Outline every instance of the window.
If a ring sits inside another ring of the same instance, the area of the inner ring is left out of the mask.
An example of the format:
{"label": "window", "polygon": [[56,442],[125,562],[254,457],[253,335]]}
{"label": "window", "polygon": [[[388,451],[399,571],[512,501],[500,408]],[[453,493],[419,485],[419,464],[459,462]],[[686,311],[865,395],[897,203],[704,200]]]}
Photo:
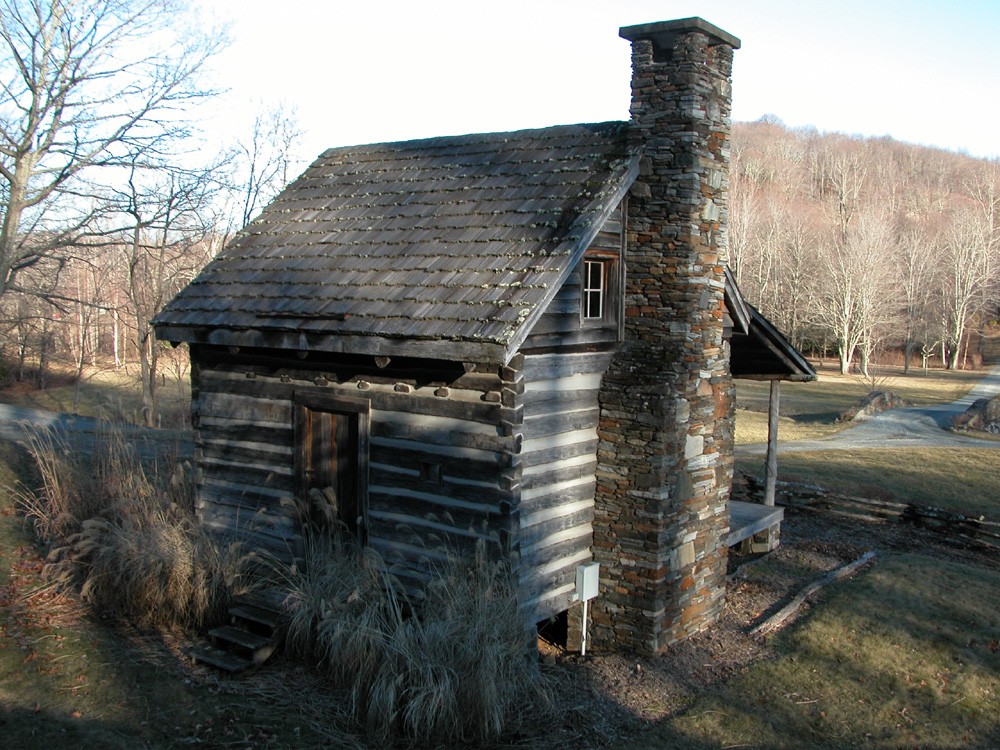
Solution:
{"label": "window", "polygon": [[607,269],[610,262],[602,260],[584,260],[583,295],[583,314],[584,320],[604,320],[607,306]]}

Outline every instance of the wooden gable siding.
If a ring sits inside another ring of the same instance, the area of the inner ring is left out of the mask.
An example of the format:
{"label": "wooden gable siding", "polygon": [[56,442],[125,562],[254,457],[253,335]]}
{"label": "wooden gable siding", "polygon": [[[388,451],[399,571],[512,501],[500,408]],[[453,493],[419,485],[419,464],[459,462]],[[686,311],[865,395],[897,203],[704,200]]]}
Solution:
{"label": "wooden gable siding", "polygon": [[578,565],[591,559],[599,416],[598,395],[602,376],[612,357],[611,351],[576,353],[551,352],[525,355],[524,360],[525,386],[521,401],[524,408],[521,453],[521,488],[518,544],[520,553],[519,582],[522,609],[533,614],[535,622],[568,609],[575,589],[575,573]]}
{"label": "wooden gable siding", "polygon": [[196,459],[198,464],[199,510],[205,526],[217,532],[232,533],[287,558],[301,553],[301,536],[290,499],[295,496],[293,402],[297,391],[370,401],[367,518],[367,541],[405,577],[419,577],[428,560],[443,558],[446,548],[471,547],[479,537],[509,545],[516,516],[516,501],[504,468],[512,465],[519,440],[512,429],[520,413],[500,403],[503,385],[498,375],[469,372],[446,381],[390,375],[337,373],[305,367],[292,357],[284,365],[254,363],[250,358],[216,353],[211,363],[197,362],[193,370]]}
{"label": "wooden gable siding", "polygon": [[583,258],[575,265],[570,274],[522,344],[521,350],[564,348],[577,346],[612,345],[620,340],[621,304],[621,291],[624,281],[622,258],[624,200],[603,225],[587,251],[597,251],[604,256],[617,259],[614,278],[609,280],[612,286],[610,303],[615,306],[615,315],[602,325],[591,322],[584,324],[582,320],[582,275]]}

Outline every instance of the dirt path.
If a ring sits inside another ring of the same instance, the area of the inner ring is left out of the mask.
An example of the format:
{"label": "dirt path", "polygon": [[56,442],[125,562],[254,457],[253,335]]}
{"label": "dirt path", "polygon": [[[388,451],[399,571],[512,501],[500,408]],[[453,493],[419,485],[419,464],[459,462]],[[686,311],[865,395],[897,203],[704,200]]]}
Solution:
{"label": "dirt path", "polygon": [[[961,413],[978,398],[991,397],[1000,392],[1000,366],[996,366],[965,396],[949,404],[906,408],[887,411],[857,423],[836,434],[824,438],[779,443],[778,453],[841,450],[868,448],[932,447],[959,447],[1000,449],[1000,441],[976,438],[949,431],[952,418]],[[743,455],[762,455],[767,451],[764,443],[737,447],[737,453]]]}
{"label": "dirt path", "polygon": [[32,436],[46,430],[52,430],[67,437],[75,449],[89,452],[93,450],[95,440],[98,435],[114,430],[121,430],[143,459],[153,459],[166,454],[188,459],[192,453],[191,430],[159,430],[127,425],[114,425],[103,420],[27,407],[0,404],[0,439],[6,439],[21,444],[26,444]]}

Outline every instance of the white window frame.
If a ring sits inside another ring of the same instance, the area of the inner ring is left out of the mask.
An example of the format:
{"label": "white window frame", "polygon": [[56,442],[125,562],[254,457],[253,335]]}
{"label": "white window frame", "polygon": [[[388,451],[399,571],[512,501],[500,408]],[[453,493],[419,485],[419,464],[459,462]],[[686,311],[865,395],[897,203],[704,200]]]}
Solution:
{"label": "white window frame", "polygon": [[[608,271],[610,262],[602,258],[585,258],[583,270],[584,274],[583,281],[583,321],[600,321],[606,319],[608,296]],[[593,307],[592,302],[596,297],[597,315],[591,315]],[[597,283],[594,284],[593,272],[596,268]]]}

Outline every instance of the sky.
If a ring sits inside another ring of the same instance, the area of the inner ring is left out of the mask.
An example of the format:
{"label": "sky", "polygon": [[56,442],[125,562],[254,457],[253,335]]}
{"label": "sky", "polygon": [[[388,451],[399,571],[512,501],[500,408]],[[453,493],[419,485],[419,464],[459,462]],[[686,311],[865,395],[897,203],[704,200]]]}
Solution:
{"label": "sky", "polygon": [[228,90],[205,127],[221,134],[248,128],[255,110],[281,102],[295,109],[304,134],[298,157],[308,163],[328,147],[629,118],[630,44],[618,36],[619,26],[699,16],[741,39],[733,71],[733,120],[747,122],[773,115],[789,126],[866,136],[881,136],[991,158],[1000,157],[1000,0],[922,0],[720,0],[693,2],[686,0],[412,0],[196,0],[208,23],[227,23],[231,43],[213,65],[209,81]]}

